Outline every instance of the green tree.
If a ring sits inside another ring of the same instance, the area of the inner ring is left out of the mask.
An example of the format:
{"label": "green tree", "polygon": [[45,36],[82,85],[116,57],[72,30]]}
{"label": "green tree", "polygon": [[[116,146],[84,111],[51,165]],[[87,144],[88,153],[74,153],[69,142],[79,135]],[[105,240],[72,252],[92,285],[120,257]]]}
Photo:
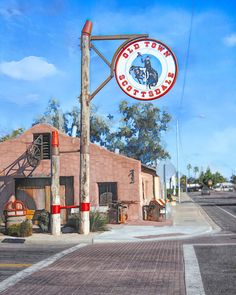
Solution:
{"label": "green tree", "polygon": [[19,128],[12,131],[12,132],[4,136],[0,137],[0,142],[1,142],[11,139],[15,138],[23,133],[25,130],[24,128]]}
{"label": "green tree", "polygon": [[108,121],[98,114],[97,108],[94,106],[93,105],[91,109],[90,120],[90,138],[91,142],[100,144],[101,146],[105,146],[107,145],[107,141],[110,134],[110,129],[108,123]]}
{"label": "green tree", "polygon": [[230,183],[231,182],[234,184],[236,184],[236,175],[234,174],[232,174],[230,179]]}
{"label": "green tree", "polygon": [[161,136],[168,128],[168,124],[172,118],[166,111],[162,111],[151,103],[138,103],[130,104],[126,101],[121,101],[119,107],[119,111],[121,115],[121,119],[119,129],[108,136],[107,148],[111,150],[119,149],[120,153],[139,160],[145,164],[155,165],[156,159],[165,159],[170,157],[168,153],[161,144]]}
{"label": "green tree", "polygon": [[[168,128],[168,124],[172,118],[167,112],[162,111],[151,103],[138,103],[130,104],[126,101],[122,101],[120,104],[119,109],[121,116],[120,125],[111,133],[108,123],[112,123],[113,116],[110,115],[105,118],[98,114],[98,110],[95,106],[91,105],[90,124],[90,140],[113,151],[118,148],[121,153],[130,157],[140,160],[145,164],[155,164],[156,160],[169,158],[169,154],[164,148],[161,143],[161,136]],[[34,125],[38,123],[48,123],[70,135],[71,135],[73,126],[77,127],[76,135],[80,137],[80,111],[79,107],[74,107],[69,111],[63,112],[58,101],[55,99],[50,99],[46,110],[43,115],[37,118],[33,124]]]}
{"label": "green tree", "polygon": [[208,167],[205,172],[202,171],[199,177],[199,181],[201,184],[208,185],[209,181],[211,180],[214,186],[217,183],[225,182],[226,181],[225,177],[224,177],[218,172],[212,173],[210,168]]}
{"label": "green tree", "polygon": [[182,175],[180,179],[180,182],[181,186],[186,186],[186,175]]}
{"label": "green tree", "polygon": [[192,165],[190,164],[187,165],[188,174],[188,178],[190,178],[190,170],[192,169]]}
{"label": "green tree", "polygon": [[45,112],[44,112],[42,116],[40,116],[34,121],[32,125],[34,125],[40,123],[46,123],[51,125],[55,127],[59,130],[61,131],[65,131],[66,127],[65,126],[66,122],[65,120],[65,116],[62,111],[58,100],[54,98],[51,98],[48,103],[48,105]]}
{"label": "green tree", "polygon": [[80,136],[80,111],[78,107],[74,106],[75,107],[72,107],[71,111],[69,111],[65,112],[64,116],[65,126],[65,131],[68,135],[72,135],[72,130],[74,125],[77,129],[76,130],[76,136]]}
{"label": "green tree", "polygon": [[195,181],[197,178],[197,173],[199,173],[199,167],[195,166],[193,169],[195,177]]}
{"label": "green tree", "polygon": [[213,180],[213,184],[225,182],[226,180],[226,178],[222,176],[219,172],[215,172],[213,175],[213,179],[211,180]]}
{"label": "green tree", "polygon": [[[76,136],[80,137],[80,111],[79,107],[72,107],[71,111],[63,112],[58,101],[54,98],[49,100],[48,105],[45,112],[34,121],[33,125],[40,123],[47,123],[53,126],[69,135],[72,135],[72,129],[75,125],[77,129]],[[98,115],[97,110],[95,106],[91,106],[90,123],[90,142],[97,143],[103,146],[105,145],[107,140],[107,136],[111,133],[107,122],[103,117]]]}
{"label": "green tree", "polygon": [[[93,143],[97,143],[101,145],[101,146],[105,146],[107,141],[107,138],[110,133],[110,129],[107,120],[98,114],[98,112],[97,108],[93,105],[91,106],[90,117],[90,141]],[[65,130],[67,134],[71,135],[73,126],[76,126],[76,136],[80,137],[80,109],[77,107],[73,107],[71,111],[69,111],[64,114],[65,122]]]}

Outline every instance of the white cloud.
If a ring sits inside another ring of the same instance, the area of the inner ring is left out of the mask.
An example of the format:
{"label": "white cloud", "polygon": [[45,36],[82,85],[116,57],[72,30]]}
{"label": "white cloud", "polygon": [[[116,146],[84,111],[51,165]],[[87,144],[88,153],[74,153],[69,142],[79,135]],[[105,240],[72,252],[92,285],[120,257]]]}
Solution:
{"label": "white cloud", "polygon": [[15,8],[0,8],[0,16],[1,16],[8,20],[12,18],[13,17],[17,16],[21,16],[22,14],[22,13],[19,9]]}
{"label": "white cloud", "polygon": [[224,38],[224,43],[228,46],[233,47],[231,46],[236,46],[236,33],[232,33],[232,34]]}
{"label": "white cloud", "polygon": [[23,60],[16,61],[4,62],[0,63],[0,73],[1,73],[15,79],[22,80],[33,81],[41,79],[55,74],[58,72],[56,68],[53,64],[48,63],[44,58],[40,57],[33,56],[29,56],[22,59]]}
{"label": "white cloud", "polygon": [[17,93],[12,92],[9,90],[7,94],[1,94],[0,92],[0,99],[1,101],[5,101],[7,103],[12,103],[17,105],[21,105],[34,104],[39,102],[41,97],[40,94],[34,93],[24,93],[24,91],[21,93],[19,93],[20,91],[16,94]]}

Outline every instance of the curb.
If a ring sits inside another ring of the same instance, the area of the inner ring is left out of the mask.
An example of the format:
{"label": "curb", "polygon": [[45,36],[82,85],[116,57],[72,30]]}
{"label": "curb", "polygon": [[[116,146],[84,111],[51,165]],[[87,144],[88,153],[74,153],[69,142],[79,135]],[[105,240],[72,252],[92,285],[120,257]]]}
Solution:
{"label": "curb", "polygon": [[199,210],[199,211],[204,218],[205,218],[208,223],[212,228],[214,231],[219,232],[223,230],[209,217],[209,216],[203,208],[199,205],[195,203],[198,206]]}
{"label": "curb", "polygon": [[206,221],[212,228],[212,231],[217,232],[223,231],[222,230],[210,217],[202,207],[198,204],[188,195],[189,198],[192,202],[198,209],[200,213]]}
{"label": "curb", "polygon": [[214,232],[215,233],[211,226],[210,228],[202,232],[193,234],[184,234],[177,236],[169,236],[157,238],[141,239],[134,240],[134,238],[129,239],[125,239],[115,240],[116,239],[107,240],[103,239],[105,240],[100,239],[98,240],[94,239],[93,242],[93,244],[99,244],[118,243],[144,243],[156,241],[156,242],[160,241],[171,240],[183,240],[190,239],[207,235]]}
{"label": "curb", "polygon": [[216,232],[220,232],[221,230],[221,229],[210,217],[206,212],[200,205],[195,202],[190,198],[195,206],[197,207],[199,211],[202,216],[206,221],[212,228],[212,231]]}

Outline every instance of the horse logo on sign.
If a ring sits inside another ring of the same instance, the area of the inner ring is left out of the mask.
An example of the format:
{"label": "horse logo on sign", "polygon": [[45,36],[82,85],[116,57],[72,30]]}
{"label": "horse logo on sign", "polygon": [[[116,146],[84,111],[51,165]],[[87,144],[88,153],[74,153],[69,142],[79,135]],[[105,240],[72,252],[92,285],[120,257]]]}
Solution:
{"label": "horse logo on sign", "polygon": [[165,45],[159,41],[152,39],[136,39],[128,43],[119,53],[116,62],[115,72],[117,81],[122,90],[131,97],[141,100],[151,100],[156,99],[166,94],[172,87],[176,81],[177,73],[177,62],[175,57],[171,50]]}

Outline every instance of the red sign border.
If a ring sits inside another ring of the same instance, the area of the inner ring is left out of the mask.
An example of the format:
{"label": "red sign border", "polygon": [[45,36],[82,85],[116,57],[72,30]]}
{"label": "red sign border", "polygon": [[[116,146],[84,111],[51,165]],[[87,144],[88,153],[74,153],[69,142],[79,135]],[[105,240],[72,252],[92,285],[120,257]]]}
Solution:
{"label": "red sign border", "polygon": [[[175,83],[178,75],[178,66],[177,59],[175,55],[168,45],[156,39],[152,38],[139,38],[137,39],[133,39],[122,48],[119,52],[116,59],[114,71],[115,73],[116,80],[118,84],[122,91],[126,93],[129,96],[137,100],[144,101],[149,101],[153,100],[158,99],[165,95],[171,90]],[[176,69],[175,77],[172,84],[171,85],[166,91],[159,95],[151,98],[147,98],[141,99],[143,98],[138,98],[125,91],[125,89],[121,86],[117,77],[117,75],[116,70],[119,59],[122,54],[126,49],[128,47],[134,43],[140,41],[152,41],[157,42],[164,46],[172,55],[175,63]]]}

